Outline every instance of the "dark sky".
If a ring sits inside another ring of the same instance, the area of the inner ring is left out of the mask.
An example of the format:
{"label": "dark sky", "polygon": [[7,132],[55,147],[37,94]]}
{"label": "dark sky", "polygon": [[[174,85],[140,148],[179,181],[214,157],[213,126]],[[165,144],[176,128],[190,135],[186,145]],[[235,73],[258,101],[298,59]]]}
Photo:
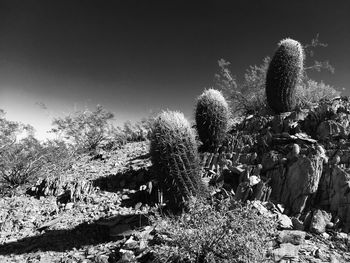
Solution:
{"label": "dark sky", "polygon": [[[10,0],[0,0],[0,107],[7,111],[10,118],[34,125],[41,137],[49,128],[52,116],[62,115],[85,107],[93,109],[96,104],[101,104],[115,113],[119,123],[129,119],[134,121],[153,112],[168,108],[180,110],[191,118],[195,98],[204,88],[212,86],[214,74],[218,71],[217,59],[224,58],[232,63],[231,71],[240,79],[249,65],[259,64],[266,55],[272,56],[278,41],[289,36],[306,45],[318,32],[321,40],[330,44],[327,48],[316,50],[315,58],[319,60],[329,59],[336,69],[334,76],[328,73],[314,74],[313,77],[339,88],[345,88],[344,94],[350,94],[349,84],[350,46],[350,1],[293,1],[289,0],[223,1],[101,1],[28,0],[24,1]],[[35,102],[44,102],[48,110],[41,109]],[[307,59],[306,64],[313,62]]]}

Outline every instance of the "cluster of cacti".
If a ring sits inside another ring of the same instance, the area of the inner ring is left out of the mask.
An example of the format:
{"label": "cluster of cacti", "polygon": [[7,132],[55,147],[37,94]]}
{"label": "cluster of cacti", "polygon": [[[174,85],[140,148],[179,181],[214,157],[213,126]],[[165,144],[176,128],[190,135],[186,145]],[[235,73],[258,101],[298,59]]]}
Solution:
{"label": "cluster of cacti", "polygon": [[296,102],[295,94],[296,86],[302,77],[303,69],[303,64],[304,54],[302,46],[299,42],[291,39],[286,39],[281,41],[271,61],[267,72],[266,81],[266,95],[268,104],[272,110],[276,113],[286,112],[294,109]]}
{"label": "cluster of cacti", "polygon": [[159,186],[163,193],[169,203],[169,207],[174,208],[181,208],[190,196],[202,196],[206,194],[206,189],[202,181],[199,166],[199,158],[197,148],[197,143],[195,139],[195,134],[189,123],[182,113],[170,111],[164,111],[154,120],[150,150],[152,163],[157,173]]}
{"label": "cluster of cacti", "polygon": [[203,144],[200,151],[215,151],[220,145],[224,139],[229,119],[229,111],[228,104],[220,91],[213,89],[206,90],[198,97],[197,102],[195,113],[196,126],[197,128],[199,138]]}
{"label": "cluster of cacti", "polygon": [[[158,115],[153,124],[150,150],[152,163],[158,177],[159,187],[171,208],[182,208],[190,196],[203,196],[207,194],[207,190],[201,179],[201,174],[197,144],[194,131],[182,113],[170,111],[165,111]],[[267,101],[271,109],[278,113],[292,110],[295,104],[295,89],[302,75],[303,67],[303,50],[301,44],[295,40],[285,39],[280,42],[277,50],[269,66],[266,78],[266,91]],[[226,136],[226,132],[229,120],[229,109],[228,104],[220,91],[213,89],[207,89],[197,98],[195,114],[196,126],[199,138],[202,143],[200,151],[215,152],[221,145]]]}

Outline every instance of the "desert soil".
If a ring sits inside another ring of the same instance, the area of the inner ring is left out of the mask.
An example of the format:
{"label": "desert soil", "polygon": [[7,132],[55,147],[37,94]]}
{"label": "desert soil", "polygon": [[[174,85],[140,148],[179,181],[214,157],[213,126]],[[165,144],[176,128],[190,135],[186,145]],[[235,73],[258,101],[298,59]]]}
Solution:
{"label": "desert soil", "polygon": [[[62,175],[61,180],[79,183],[84,185],[88,182],[93,186],[91,191],[80,199],[76,200],[49,195],[43,196],[32,196],[23,191],[19,191],[13,196],[0,198],[0,262],[56,262],[104,263],[111,262],[153,262],[146,257],[149,253],[147,242],[152,236],[153,226],[147,226],[147,214],[154,205],[148,192],[151,186],[148,184],[149,178],[150,161],[148,156],[149,146],[147,142],[128,143],[118,150],[94,160],[89,156],[84,156],[77,161],[67,174]],[[349,247],[349,240],[347,235],[340,236],[336,233],[329,235],[313,235],[308,233],[305,242],[297,247],[297,255],[284,255],[281,262],[349,262],[350,258]],[[289,253],[288,250],[280,253]]]}

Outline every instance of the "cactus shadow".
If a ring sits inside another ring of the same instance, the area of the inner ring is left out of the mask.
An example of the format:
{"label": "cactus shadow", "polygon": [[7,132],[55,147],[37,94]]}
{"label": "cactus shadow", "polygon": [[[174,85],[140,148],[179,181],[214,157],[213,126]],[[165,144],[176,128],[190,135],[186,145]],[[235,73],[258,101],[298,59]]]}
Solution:
{"label": "cactus shadow", "polygon": [[138,156],[135,157],[129,160],[129,162],[132,162],[138,160],[146,160],[150,158],[150,153],[148,153]]}
{"label": "cactus shadow", "polygon": [[124,172],[120,172],[115,174],[111,174],[106,176],[100,177],[92,181],[94,187],[99,187],[103,191],[114,192],[116,193],[122,191],[123,189],[138,190],[140,186],[146,184],[150,177],[150,172],[145,168],[140,168],[142,169],[134,170],[130,169]]}
{"label": "cactus shadow", "polygon": [[7,255],[20,255],[20,254],[50,251],[63,252],[72,250],[74,248],[79,249],[87,245],[96,245],[109,242],[116,239],[121,239],[124,237],[122,232],[112,238],[111,233],[113,232],[113,228],[118,230],[118,226],[123,226],[127,225],[130,229],[128,230],[135,230],[138,228],[149,224],[149,222],[146,215],[118,215],[114,217],[102,218],[91,223],[83,223],[72,229],[46,230],[45,233],[35,236],[27,237],[11,242],[0,245],[0,255],[4,256]]}
{"label": "cactus shadow", "polygon": [[122,194],[122,200],[120,206],[123,207],[132,207],[137,209],[141,206],[146,204],[152,206],[157,203],[158,199],[156,189],[152,189],[152,183],[154,176],[151,169],[146,168],[142,168],[138,170],[127,170],[127,171],[98,178],[93,181],[93,186],[98,187],[102,190]]}

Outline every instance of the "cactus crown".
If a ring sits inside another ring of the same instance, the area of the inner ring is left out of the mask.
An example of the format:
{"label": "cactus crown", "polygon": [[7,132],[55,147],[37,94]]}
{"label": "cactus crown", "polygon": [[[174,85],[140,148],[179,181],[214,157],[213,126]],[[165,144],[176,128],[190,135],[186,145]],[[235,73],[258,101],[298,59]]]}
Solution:
{"label": "cactus crown", "polygon": [[303,68],[304,52],[302,46],[298,41],[288,38],[279,42],[278,47],[270,63],[266,77],[266,93],[267,101],[271,109],[278,113],[290,111],[295,107],[295,89],[302,76]]}
{"label": "cactus crown", "polygon": [[191,128],[187,120],[184,116],[183,113],[175,111],[163,111],[155,120],[154,125],[154,129],[158,131],[158,132],[167,133],[172,133],[176,131],[178,133],[189,134],[193,135],[193,132],[191,132]]}
{"label": "cactus crown", "polygon": [[303,59],[299,60],[300,65],[299,65],[302,69],[303,65],[303,60],[305,57],[304,51],[302,46],[300,42],[297,41],[290,38],[286,38],[286,39],[281,40],[278,44],[279,49],[280,47],[288,49],[290,53],[297,57],[301,58]]}
{"label": "cactus crown", "polygon": [[206,90],[198,97],[197,102],[200,102],[213,103],[221,105],[226,108],[228,108],[228,104],[221,92],[215,89],[214,89],[211,88]]}

